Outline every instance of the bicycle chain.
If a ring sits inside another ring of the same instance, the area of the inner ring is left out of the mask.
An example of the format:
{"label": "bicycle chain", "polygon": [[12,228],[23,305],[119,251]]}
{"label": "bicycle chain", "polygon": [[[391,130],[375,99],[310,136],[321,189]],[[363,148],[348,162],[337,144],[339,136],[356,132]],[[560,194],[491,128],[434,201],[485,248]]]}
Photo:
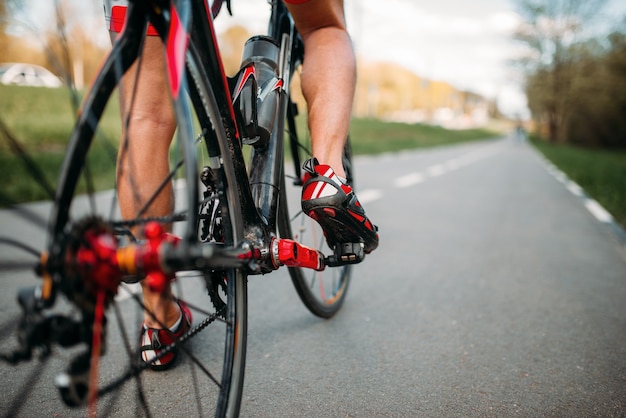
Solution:
{"label": "bicycle chain", "polygon": [[150,364],[158,360],[176,348],[176,346],[184,343],[189,339],[193,337],[204,329],[216,320],[217,320],[220,313],[218,312],[207,317],[199,324],[191,329],[176,341],[159,350],[160,352],[148,363],[141,361],[142,364],[132,365],[130,369],[126,374],[121,376],[115,381],[98,390],[98,395],[99,397],[107,394],[121,386],[132,378],[137,376],[150,367]]}
{"label": "bicycle chain", "polygon": [[182,213],[169,216],[155,217],[149,217],[137,219],[129,220],[125,220],[113,222],[111,224],[114,228],[127,227],[132,227],[149,223],[149,222],[168,223],[183,221],[187,220],[187,215]]}

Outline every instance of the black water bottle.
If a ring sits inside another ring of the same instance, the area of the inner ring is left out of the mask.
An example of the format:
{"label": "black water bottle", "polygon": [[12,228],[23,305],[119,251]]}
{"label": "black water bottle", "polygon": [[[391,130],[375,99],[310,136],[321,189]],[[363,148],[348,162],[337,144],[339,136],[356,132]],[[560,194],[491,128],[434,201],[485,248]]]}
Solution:
{"label": "black water bottle", "polygon": [[[256,119],[256,124],[250,124],[245,128],[248,138],[244,138],[244,143],[251,144],[255,146],[263,146],[267,144],[274,126],[278,104],[278,97],[283,86],[283,82],[279,77],[278,65],[280,49],[271,38],[264,36],[254,36],[247,41],[244,48],[240,74],[249,75],[254,75],[254,82],[250,82],[249,78],[244,88],[256,89],[256,94],[252,94],[252,100],[256,99],[256,103],[249,103],[247,99],[249,95],[241,92],[240,108],[245,120]],[[253,130],[257,135],[251,138]],[[253,117],[256,112],[256,118]]]}

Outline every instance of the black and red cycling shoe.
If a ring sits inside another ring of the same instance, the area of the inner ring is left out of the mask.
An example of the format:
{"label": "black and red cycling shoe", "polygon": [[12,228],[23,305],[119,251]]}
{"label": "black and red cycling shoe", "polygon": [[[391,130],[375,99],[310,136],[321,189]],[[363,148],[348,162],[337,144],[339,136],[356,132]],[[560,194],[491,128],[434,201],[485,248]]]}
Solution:
{"label": "black and red cycling shoe", "polygon": [[367,217],[364,210],[351,187],[343,182],[329,165],[320,165],[316,158],[311,158],[303,164],[304,173],[302,193],[302,211],[318,222],[322,228],[329,246],[334,249],[338,244],[355,243],[362,243],[364,252],[368,254],[377,248],[379,240],[377,233],[378,229]]}
{"label": "black and red cycling shoe", "polygon": [[161,371],[171,368],[175,363],[178,357],[178,346],[176,346],[168,353],[161,355],[163,348],[179,340],[183,335],[189,331],[192,321],[192,315],[190,310],[184,302],[178,301],[181,312],[181,316],[178,322],[174,325],[173,330],[169,329],[160,329],[150,328],[142,324],[141,330],[140,341],[141,361],[147,364],[152,370]]}

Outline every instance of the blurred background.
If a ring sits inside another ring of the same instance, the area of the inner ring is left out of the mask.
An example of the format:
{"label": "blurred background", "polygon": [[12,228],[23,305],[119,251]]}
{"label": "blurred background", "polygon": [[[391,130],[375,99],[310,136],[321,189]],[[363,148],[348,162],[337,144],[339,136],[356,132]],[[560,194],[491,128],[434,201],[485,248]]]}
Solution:
{"label": "blurred background", "polygon": [[[354,115],[414,123],[423,122],[458,128],[486,125],[491,118],[533,120],[537,129],[554,140],[592,141],[609,146],[617,141],[609,127],[624,117],[611,108],[621,97],[623,108],[626,85],[623,75],[626,58],[625,45],[626,3],[618,0],[482,0],[469,3],[459,0],[436,2],[405,0],[347,0],[345,4],[349,28],[359,60],[359,81]],[[38,64],[80,89],[93,77],[110,43],[105,27],[101,0],[1,0],[0,5],[0,62]],[[217,19],[216,28],[221,38],[226,68],[233,74],[238,68],[243,42],[252,34],[263,33],[268,9],[266,0],[232,0],[233,17],[223,12]],[[579,132],[586,128],[605,126],[593,140],[578,137],[570,138],[569,132]],[[615,127],[624,138],[624,126]]]}
{"label": "blurred background", "polygon": [[[437,2],[407,0],[345,0],[347,22],[358,58],[358,83],[354,110],[355,120],[374,120],[414,126],[435,126],[450,130],[485,129],[499,134],[520,126],[547,142],[613,150],[626,148],[626,2],[618,0],[452,0]],[[0,116],[8,128],[28,146],[60,151],[64,145],[81,97],[110,47],[109,33],[105,30],[102,0],[0,0],[0,88]],[[224,9],[215,22],[228,74],[235,74],[239,67],[243,43],[253,34],[264,33],[269,9],[267,0],[232,0],[232,17]],[[9,88],[16,84],[72,87],[46,92]],[[392,149],[406,147],[399,142],[385,141]],[[357,152],[374,153],[382,150],[361,148]],[[14,63],[39,65],[15,67]]]}
{"label": "blurred background", "polygon": [[[251,282],[249,360],[244,409],[249,416],[296,416],[314,410],[321,416],[359,415],[434,416],[623,416],[626,403],[626,312],[625,308],[626,180],[626,0],[345,0],[347,22],[358,58],[358,81],[351,137],[358,172],[359,198],[381,230],[381,246],[360,269],[343,313],[325,326],[308,317],[282,274]],[[0,0],[0,207],[50,198],[35,181],[20,151],[24,149],[53,190],[80,102],[110,46],[101,0]],[[233,17],[222,11],[215,24],[228,74],[238,72],[243,44],[251,35],[264,33],[269,10],[267,0],[231,0]],[[91,168],[106,189],[115,183],[115,149],[111,159],[96,157]],[[121,129],[116,99],[111,101],[104,125],[114,145]],[[12,231],[20,226],[9,217],[0,228]]]}

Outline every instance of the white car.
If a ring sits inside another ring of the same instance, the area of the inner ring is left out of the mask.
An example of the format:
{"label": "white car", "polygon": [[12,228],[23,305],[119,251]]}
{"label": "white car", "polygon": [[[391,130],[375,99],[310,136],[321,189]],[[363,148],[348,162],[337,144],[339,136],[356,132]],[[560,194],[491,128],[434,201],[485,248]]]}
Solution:
{"label": "white car", "polygon": [[59,87],[63,85],[61,79],[46,69],[38,65],[18,63],[4,63],[0,65],[0,84],[25,86],[46,87]]}

